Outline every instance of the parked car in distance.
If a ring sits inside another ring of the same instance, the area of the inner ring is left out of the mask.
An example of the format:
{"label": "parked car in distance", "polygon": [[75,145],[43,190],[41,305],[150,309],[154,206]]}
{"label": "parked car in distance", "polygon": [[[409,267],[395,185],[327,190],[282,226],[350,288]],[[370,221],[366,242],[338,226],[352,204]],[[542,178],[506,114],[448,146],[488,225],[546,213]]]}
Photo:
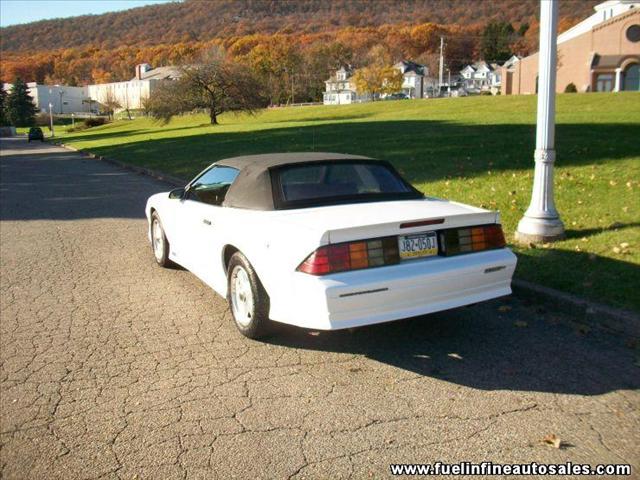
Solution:
{"label": "parked car in distance", "polygon": [[186,187],[152,195],[147,202],[148,232],[156,262],[163,267],[175,262],[187,269],[228,300],[236,326],[243,335],[256,339],[267,332],[271,320],[319,330],[343,329],[416,316],[509,295],[517,257],[506,247],[498,213],[446,200],[426,196],[409,184],[388,162],[353,155],[309,152],[246,156],[220,160],[195,177]]}
{"label": "parked car in distance", "polygon": [[400,100],[409,99],[409,97],[407,94],[403,93],[395,93],[393,94],[388,95],[383,99],[388,100]]}
{"label": "parked car in distance", "polygon": [[42,129],[39,127],[32,127],[29,129],[28,136],[28,142],[30,142],[33,140],[37,140],[44,141],[44,135]]}

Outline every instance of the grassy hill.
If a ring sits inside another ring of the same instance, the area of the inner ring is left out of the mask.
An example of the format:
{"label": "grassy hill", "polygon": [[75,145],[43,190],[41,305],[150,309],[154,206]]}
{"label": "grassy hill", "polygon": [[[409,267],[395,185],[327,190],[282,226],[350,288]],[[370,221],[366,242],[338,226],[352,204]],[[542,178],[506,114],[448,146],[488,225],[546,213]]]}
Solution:
{"label": "grassy hill", "polygon": [[[117,122],[106,126],[65,135],[64,142],[95,153],[189,178],[216,159],[243,154],[285,151],[330,151],[360,154],[390,160],[424,193],[501,211],[506,236],[511,240],[518,221],[530,202],[535,134],[535,96],[515,96],[382,102],[348,106],[295,107],[269,110],[252,117],[224,115],[220,126],[210,127],[205,116],[187,116],[175,119],[167,125],[160,125],[149,119]],[[516,250],[519,255],[518,277],[592,298],[605,303],[640,310],[640,297],[637,293],[640,275],[640,93],[559,95],[557,103],[557,149],[556,194],[557,205],[567,230],[567,240],[554,244]]]}

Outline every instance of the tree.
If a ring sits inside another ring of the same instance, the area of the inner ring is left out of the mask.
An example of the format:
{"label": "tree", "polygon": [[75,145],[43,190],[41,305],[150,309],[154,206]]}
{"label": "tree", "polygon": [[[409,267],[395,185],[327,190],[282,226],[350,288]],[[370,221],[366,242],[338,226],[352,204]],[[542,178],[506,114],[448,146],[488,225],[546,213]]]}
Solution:
{"label": "tree", "polygon": [[158,88],[150,102],[150,112],[153,117],[166,122],[176,115],[190,112],[197,109],[203,109],[207,111],[212,125],[218,124],[218,116],[225,112],[244,112],[253,113],[259,108],[266,106],[266,102],[260,94],[261,85],[244,65],[232,61],[215,52],[199,64],[183,66],[181,70],[181,77],[173,81],[167,81]]}
{"label": "tree", "polygon": [[357,91],[361,94],[369,94],[374,101],[379,94],[390,94],[399,92],[402,88],[403,76],[399,70],[391,66],[370,65],[370,66],[358,69],[353,76],[353,81]]}
{"label": "tree", "polygon": [[513,27],[510,23],[502,21],[489,22],[485,27],[482,35],[481,48],[481,53],[485,61],[490,62],[501,62],[505,61],[512,55],[510,45],[513,39],[514,31]]}
{"label": "tree", "polygon": [[5,110],[7,102],[7,93],[4,88],[4,83],[0,79],[0,126],[4,126],[8,124],[6,117]]}
{"label": "tree", "polygon": [[110,119],[113,119],[114,114],[116,109],[122,108],[122,106],[111,89],[108,89],[105,96],[104,102],[102,102]]}
{"label": "tree", "polygon": [[8,95],[6,101],[6,117],[10,124],[17,127],[25,127],[34,125],[35,120],[35,116],[38,111],[37,107],[33,103],[32,98],[28,92],[28,88],[25,82],[18,78],[15,82],[11,91]]}

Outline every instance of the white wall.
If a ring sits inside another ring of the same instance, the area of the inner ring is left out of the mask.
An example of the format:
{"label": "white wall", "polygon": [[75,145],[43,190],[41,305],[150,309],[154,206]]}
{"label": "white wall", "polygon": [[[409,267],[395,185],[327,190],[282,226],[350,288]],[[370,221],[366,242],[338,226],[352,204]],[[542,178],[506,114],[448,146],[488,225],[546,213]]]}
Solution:
{"label": "white wall", "polygon": [[[76,87],[60,85],[40,85],[33,83],[28,83],[29,92],[33,99],[36,106],[41,112],[49,112],[49,103],[52,103],[52,110],[54,114],[78,112],[88,111],[88,104],[83,104],[82,100],[87,98],[87,87]],[[59,95],[62,91],[62,97]]]}
{"label": "white wall", "polygon": [[150,96],[156,84],[157,80],[132,80],[125,82],[117,82],[105,84],[88,85],[88,94],[93,100],[104,104],[110,94],[116,99],[123,109],[142,109],[142,100]]}

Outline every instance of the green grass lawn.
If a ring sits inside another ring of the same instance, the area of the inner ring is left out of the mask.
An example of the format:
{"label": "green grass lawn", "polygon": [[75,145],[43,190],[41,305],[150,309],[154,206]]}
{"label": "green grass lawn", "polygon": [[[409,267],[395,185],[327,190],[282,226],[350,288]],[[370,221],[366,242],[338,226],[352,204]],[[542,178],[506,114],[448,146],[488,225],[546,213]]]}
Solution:
{"label": "green grass lawn", "polygon": [[[164,126],[147,119],[124,121],[62,136],[65,143],[126,162],[189,178],[213,161],[226,157],[254,153],[313,150],[362,154],[391,161],[419,188],[425,193],[500,211],[508,239],[512,241],[515,227],[529,203],[532,181],[536,98],[532,96],[514,96],[382,102],[348,106],[297,107],[267,110],[255,116],[223,115],[220,126],[209,126],[204,115],[179,117]],[[566,241],[532,248],[516,248],[519,258],[517,277],[614,305],[640,310],[640,93],[600,94],[559,94],[557,101],[557,123],[556,202],[567,231]]]}

